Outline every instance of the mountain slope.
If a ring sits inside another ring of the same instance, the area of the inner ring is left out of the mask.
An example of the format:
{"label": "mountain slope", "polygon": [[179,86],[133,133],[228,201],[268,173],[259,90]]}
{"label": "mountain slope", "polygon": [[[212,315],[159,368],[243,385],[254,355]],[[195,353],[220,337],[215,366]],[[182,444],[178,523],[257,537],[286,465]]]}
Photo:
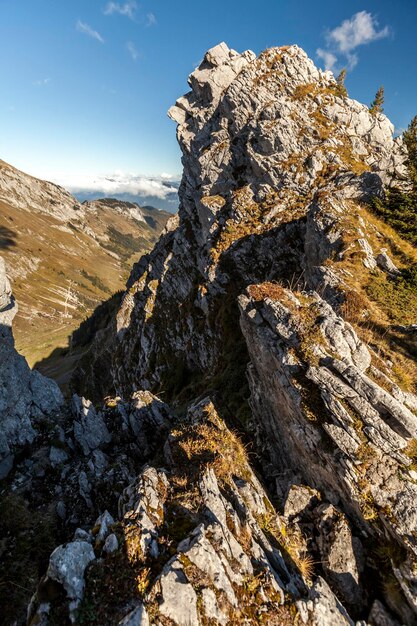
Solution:
{"label": "mountain slope", "polygon": [[16,345],[32,364],[48,356],[56,348],[66,346],[68,337],[84,318],[89,316],[98,304],[123,287],[130,267],[134,260],[153,246],[165,224],[169,214],[150,208],[139,208],[136,204],[114,201],[110,199],[80,204],[67,192],[56,185],[33,178],[0,161],[0,245],[20,308],[15,324]]}
{"label": "mountain slope", "polygon": [[50,544],[59,544],[47,560],[27,549],[27,528],[41,536],[25,519],[15,528],[9,506],[0,506],[0,528],[7,528],[2,594],[11,579],[20,591],[19,616],[34,584],[34,562],[39,568],[39,583],[28,607],[28,624],[66,624],[164,626],[247,624],[335,626],[417,624],[417,421],[415,315],[417,251],[371,212],[370,198],[383,196],[388,185],[408,190],[407,149],[386,117],[341,94],[332,73],[319,71],[298,46],[273,47],[257,57],[250,51],[239,54],[222,43],[206,53],[204,60],[189,78],[191,89],[170,111],[184,157],[179,214],[172,218],[152,251],[134,265],[115,318],[97,334],[74,379],[77,390],[100,406],[76,395],[54,420],[29,418],[35,436],[28,448],[13,440],[9,446],[15,456],[7,469],[6,494],[17,496],[25,510],[60,522]]}
{"label": "mountain slope", "polygon": [[[374,196],[383,196],[386,185],[409,189],[406,148],[401,138],[393,139],[393,126],[384,115],[371,113],[367,107],[340,94],[332,73],[319,71],[298,46],[268,49],[257,58],[251,53],[238,54],[221,45],[208,52],[201,66],[189,77],[192,91],[179,99],[169,114],[175,120],[184,163],[179,213],[150,255],[135,266],[119,311],[108,332],[114,335],[104,354],[96,344],[93,361],[83,361],[78,389],[91,397],[100,396],[91,372],[112,371],[115,393],[127,398],[137,387],[148,389],[174,403],[179,411],[199,395],[210,393],[226,422],[240,425],[255,442],[265,478],[273,487],[282,506],[300,480],[309,489],[318,490],[324,506],[338,506],[330,525],[336,542],[335,520],[342,510],[349,520],[355,562],[318,567],[355,616],[364,616],[384,587],[386,603],[407,623],[414,623],[417,604],[413,583],[417,551],[417,520],[414,448],[417,440],[415,338],[406,325],[415,322],[415,309],[407,309],[416,298],[411,269],[417,260],[416,251],[373,214],[366,202]],[[328,522],[299,513],[300,524],[314,524],[307,533],[314,559],[325,562],[329,555],[317,537]],[[368,551],[361,539],[369,537]]]}

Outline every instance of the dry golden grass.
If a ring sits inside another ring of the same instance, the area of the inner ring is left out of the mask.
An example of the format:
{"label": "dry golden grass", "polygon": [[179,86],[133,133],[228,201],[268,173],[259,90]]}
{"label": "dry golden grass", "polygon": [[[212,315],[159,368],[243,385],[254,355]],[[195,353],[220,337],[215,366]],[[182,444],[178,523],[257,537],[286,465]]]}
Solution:
{"label": "dry golden grass", "polygon": [[412,461],[411,469],[417,470],[417,440],[415,439],[411,439],[408,443],[407,447],[403,451]]}
{"label": "dry golden grass", "polygon": [[315,569],[315,563],[312,556],[308,551],[305,539],[299,530],[295,527],[284,525],[276,513],[271,511],[258,517],[258,522],[263,531],[272,536],[288,555],[294,563],[305,580],[310,581]]}
{"label": "dry golden grass", "polygon": [[248,286],[248,291],[251,297],[256,301],[262,301],[268,298],[278,301],[284,301],[288,300],[288,296],[284,288],[280,284],[276,283],[268,282],[263,283],[255,284]]}
{"label": "dry golden grass", "polygon": [[[396,323],[408,324],[414,321],[414,311],[410,310],[406,292],[402,298],[401,292],[395,292],[395,286],[385,274],[379,270],[372,272],[363,265],[363,254],[357,242],[360,237],[358,227],[361,221],[369,242],[375,254],[379,253],[382,248],[387,248],[392,259],[399,268],[404,268],[417,261],[417,250],[404,240],[390,227],[363,206],[351,202],[346,204],[346,212],[341,225],[343,241],[343,259],[328,260],[327,264],[334,267],[336,271],[342,270],[344,283],[343,292],[345,300],[341,308],[342,316],[353,325],[359,337],[371,348],[376,367],[380,369],[401,387],[410,391],[416,391],[417,371],[417,341],[412,335],[406,336],[394,328]],[[392,363],[391,367],[387,368],[388,361]]]}
{"label": "dry golden grass", "polygon": [[292,95],[292,98],[297,100],[302,99],[308,96],[313,97],[317,92],[317,85],[314,83],[308,83],[302,84],[297,85]]}
{"label": "dry golden grass", "polygon": [[209,467],[213,469],[219,482],[224,485],[233,483],[233,476],[237,476],[246,480],[250,480],[251,474],[246,451],[244,446],[237,436],[227,428],[218,416],[212,404],[210,403],[205,407],[204,414],[205,421],[194,425],[183,430],[174,431],[175,439],[175,447],[180,449],[186,458],[187,463],[183,468],[192,479],[194,474],[200,475],[204,469]]}

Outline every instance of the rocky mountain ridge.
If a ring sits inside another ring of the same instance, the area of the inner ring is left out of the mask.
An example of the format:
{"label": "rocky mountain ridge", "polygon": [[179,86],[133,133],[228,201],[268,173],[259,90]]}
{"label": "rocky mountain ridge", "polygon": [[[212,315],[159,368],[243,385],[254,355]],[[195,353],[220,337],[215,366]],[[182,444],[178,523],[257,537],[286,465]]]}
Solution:
{"label": "rocky mountain ridge", "polygon": [[0,200],[16,209],[30,210],[46,214],[54,217],[61,221],[65,222],[71,219],[77,219],[84,214],[83,207],[68,191],[56,184],[38,179],[23,172],[0,160]]}
{"label": "rocky mountain ridge", "polygon": [[[297,45],[268,49],[257,58],[251,51],[239,54],[222,44],[208,51],[200,67],[189,78],[191,90],[170,110],[184,158],[179,214],[171,219],[153,250],[135,263],[118,312],[83,360],[73,383],[78,393],[53,426],[40,428],[29,459],[19,454],[7,477],[9,488],[40,512],[53,503],[63,543],[51,553],[28,611],[28,624],[115,624],[126,625],[291,624],[380,626],[417,623],[417,421],[415,320],[407,305],[414,296],[411,268],[417,263],[417,252],[371,212],[369,200],[391,185],[408,190],[407,148],[386,117],[341,94],[331,73],[319,71]],[[51,493],[42,493],[36,481],[39,474],[50,483]],[[101,405],[100,411],[81,395]]]}

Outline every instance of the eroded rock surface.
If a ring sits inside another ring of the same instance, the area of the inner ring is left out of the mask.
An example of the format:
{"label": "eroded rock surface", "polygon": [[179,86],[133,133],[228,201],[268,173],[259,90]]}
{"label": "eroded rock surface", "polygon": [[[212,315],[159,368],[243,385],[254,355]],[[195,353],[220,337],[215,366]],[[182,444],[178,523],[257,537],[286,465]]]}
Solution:
{"label": "eroded rock surface", "polygon": [[[297,45],[268,49],[258,57],[249,51],[240,54],[221,44],[209,51],[189,80],[191,90],[170,109],[184,158],[179,214],[170,220],[154,250],[135,263],[117,316],[97,340],[85,365],[83,385],[72,412],[55,430],[56,437],[36,452],[32,468],[22,462],[12,480],[27,490],[39,485],[32,476],[60,472],[52,482],[67,540],[57,554],[79,541],[94,558],[73,582],[73,589],[52,587],[48,569],[31,603],[30,623],[53,624],[54,616],[102,626],[114,624],[289,624],[336,625],[417,624],[417,472],[417,406],[413,334],[392,323],[381,294],[408,265],[410,253],[367,208],[366,202],[392,184],[407,189],[406,147],[387,118],[342,94],[331,72],[320,71]],[[118,397],[107,398],[101,410],[80,396],[105,394],[108,375]]]}
{"label": "eroded rock surface", "polygon": [[[81,622],[92,612],[102,624],[164,624],[166,619],[179,626],[199,624],[259,623],[265,619],[272,624],[292,624],[297,615],[302,623],[327,624],[353,624],[344,609],[323,579],[312,585],[300,531],[287,525],[285,518],[278,515],[258,479],[250,468],[243,446],[220,419],[212,402],[207,398],[191,408],[185,420],[166,441],[164,467],[145,466],[136,479],[125,490],[119,501],[119,519],[105,530],[109,534],[103,546],[103,517],[97,520],[93,530],[86,534],[94,543],[94,553],[88,539],[57,548],[52,555],[46,577],[32,603],[33,620],[42,618],[49,624],[42,598],[42,590],[50,578],[61,581],[66,593],[60,608]],[[105,573],[114,569],[113,576],[130,579],[134,565],[137,584],[121,588],[116,603],[105,598]],[[110,552],[106,549],[108,538],[116,535],[120,546]],[[71,557],[79,551],[83,556],[75,568]],[[212,459],[207,467],[200,463],[197,454]],[[97,559],[85,572],[85,555],[92,561],[96,553]],[[56,600],[51,603],[49,611],[56,610]],[[61,569],[69,561],[64,577]]]}

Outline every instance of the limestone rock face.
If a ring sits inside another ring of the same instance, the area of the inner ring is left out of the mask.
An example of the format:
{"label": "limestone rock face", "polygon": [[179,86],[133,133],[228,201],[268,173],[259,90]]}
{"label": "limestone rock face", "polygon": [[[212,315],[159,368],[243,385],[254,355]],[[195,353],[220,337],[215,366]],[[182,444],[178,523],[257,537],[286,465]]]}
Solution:
{"label": "limestone rock face", "polygon": [[[394,179],[396,167],[405,161],[404,149],[392,138],[393,126],[384,115],[374,116],[359,102],[338,96],[335,80],[331,73],[319,70],[298,46],[268,49],[257,58],[250,52],[239,54],[221,43],[207,53],[201,65],[189,78],[191,91],[179,99],[168,114],[178,122],[177,135],[183,154],[184,172],[180,190],[180,206],[177,226],[167,229],[152,253],[135,267],[113,330],[115,338],[113,372],[116,387],[121,393],[130,395],[138,378],[144,388],[153,388],[166,380],[173,363],[178,370],[205,372],[216,366],[224,339],[218,314],[220,301],[237,297],[244,287],[254,282],[303,276],[315,286],[323,281],[322,263],[340,243],[340,233],[335,226],[337,212],[343,213],[349,200],[382,193],[382,185]],[[374,253],[366,236],[358,234],[357,242],[366,251],[368,267],[376,268]],[[321,221],[331,241],[315,232]]]}
{"label": "limestone rock face", "polygon": [[0,160],[0,199],[17,208],[21,208],[25,210],[34,209],[43,213],[55,216],[59,220],[65,221],[73,218],[79,218],[84,212],[83,206],[74,199],[69,192],[56,184],[40,180],[17,170],[6,163]]}
{"label": "limestone rock face", "polygon": [[[60,499],[57,512],[74,541],[59,548],[58,554],[77,541],[93,548],[95,557],[76,579],[82,597],[66,586],[46,598],[41,583],[31,605],[31,624],[49,624],[56,613],[87,624],[92,613],[99,624],[297,624],[332,625],[417,624],[417,410],[412,313],[401,327],[381,294],[392,293],[410,257],[365,204],[372,195],[382,196],[387,185],[408,186],[405,143],[392,137],[393,126],[383,114],[371,115],[367,107],[341,94],[332,73],[320,71],[298,46],[271,48],[257,57],[249,51],[240,54],[221,44],[209,50],[189,80],[191,91],[177,101],[168,114],[176,121],[184,168],[178,215],[171,219],[153,251],[135,263],[116,317],[98,339],[85,365],[82,396],[100,389],[106,397],[100,411],[78,396],[72,416],[39,451],[30,475],[48,471]],[[117,396],[109,398],[101,375],[110,377]],[[67,457],[56,454],[57,437]],[[25,485],[26,493],[36,482],[32,476]]]}
{"label": "limestone rock face", "polygon": [[81,447],[85,455],[89,455],[90,452],[98,448],[102,445],[110,442],[111,437],[101,415],[96,412],[91,402],[78,397],[75,393],[72,399],[72,406],[75,417],[74,428],[74,436],[76,440]]}
{"label": "limestone rock face", "polygon": [[[32,602],[33,625],[41,617],[49,624],[49,615],[59,606],[77,622],[90,612],[100,611],[104,602],[108,608],[101,623],[142,625],[168,622],[180,626],[203,624],[260,623],[266,618],[272,624],[291,623],[298,613],[303,623],[353,625],[344,608],[323,579],[312,585],[307,570],[303,570],[303,543],[298,530],[287,525],[287,521],[276,513],[264,489],[249,465],[242,445],[223,423],[209,398],[190,408],[187,422],[177,428],[166,441],[164,467],[145,466],[133,482],[126,488],[119,501],[119,519],[110,526],[120,539],[120,544],[109,552],[108,545],[114,534],[102,535],[103,517],[96,521],[94,528],[86,537],[95,535],[96,562],[88,538],[58,547],[51,556],[47,575]],[[131,566],[146,576],[152,566],[157,575],[147,582],[135,578],[135,587],[121,590],[116,602],[110,605],[94,586],[114,563],[118,566],[112,575],[128,578]],[[65,597],[53,599],[46,612],[41,593],[50,578],[64,585]],[[194,455],[193,450],[203,455],[211,453],[212,467],[204,467]],[[139,584],[141,591],[136,599],[129,595]],[[280,549],[279,540],[287,547]],[[80,556],[75,565],[74,555]],[[106,533],[111,530],[106,522]]]}
{"label": "limestone rock face", "polygon": [[[416,475],[413,464],[417,427],[415,386],[401,387],[412,364],[413,349],[401,328],[390,325],[388,309],[375,288],[377,281],[394,280],[406,263],[384,228],[363,204],[391,184],[407,190],[406,147],[401,139],[393,139],[393,126],[383,114],[372,115],[366,106],[341,94],[332,73],[320,71],[297,45],[269,49],[257,57],[249,51],[239,54],[222,44],[208,51],[199,67],[189,76],[190,92],[179,98],[168,114],[175,122],[184,165],[178,216],[172,219],[152,252],[135,264],[119,312],[107,331],[106,353],[112,352],[112,384],[121,397],[130,397],[138,388],[163,393],[164,400],[182,403],[212,389],[223,414],[244,422],[262,459],[263,472],[284,506],[284,517],[298,529],[300,542],[323,566],[306,604],[300,603],[299,614],[312,623],[352,623],[330,588],[342,599],[354,619],[366,619],[375,600],[389,604],[373,614],[391,610],[406,623],[417,620],[414,570],[417,556]],[[203,603],[207,615],[219,623],[227,623],[227,612],[217,601],[216,590],[207,586],[199,597],[185,566],[195,562],[195,550],[206,553],[206,561],[198,560],[200,572],[217,561],[207,543],[207,530],[199,528],[181,546],[187,558],[175,554],[160,573],[161,613],[168,619],[192,623]],[[209,494],[217,493],[209,474],[198,483],[208,510]],[[234,607],[234,598],[218,563],[215,568],[229,605]],[[386,597],[367,585],[377,569]],[[270,561],[275,581],[285,579],[284,567]],[[222,523],[221,498],[216,496],[212,519]],[[178,615],[173,597],[184,595],[184,615]],[[100,369],[100,351],[96,348],[91,369]],[[239,562],[239,549],[228,534],[233,557]],[[366,543],[381,543],[377,558]],[[238,570],[253,575],[244,557]],[[152,538],[158,525],[152,519],[147,531]],[[290,489],[302,484],[307,491],[298,494]],[[221,564],[230,581],[234,580],[225,563]],[[173,463],[169,437],[166,452]],[[404,362],[394,347],[402,346]],[[214,571],[204,573],[210,581]]]}
{"label": "limestone rock face", "polygon": [[32,443],[36,435],[36,429],[34,421],[50,415],[59,410],[63,403],[63,397],[55,382],[42,376],[39,372],[30,369],[25,359],[15,350],[12,329],[12,321],[17,311],[17,305],[13,297],[10,284],[7,278],[5,265],[3,260],[0,256],[0,476],[3,477],[11,468],[13,454],[19,447]]}

